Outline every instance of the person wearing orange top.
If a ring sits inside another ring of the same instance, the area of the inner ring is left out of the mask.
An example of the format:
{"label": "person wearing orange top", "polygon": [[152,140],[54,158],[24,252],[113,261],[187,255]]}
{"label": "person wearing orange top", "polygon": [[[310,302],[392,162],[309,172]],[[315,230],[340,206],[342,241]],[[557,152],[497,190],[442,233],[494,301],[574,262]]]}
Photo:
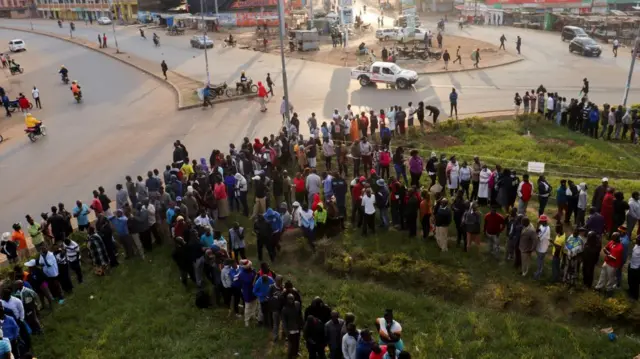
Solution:
{"label": "person wearing orange top", "polygon": [[19,257],[23,259],[27,258],[29,254],[28,251],[26,239],[24,234],[19,223],[15,223],[13,226],[13,231],[12,235],[11,240],[16,243]]}
{"label": "person wearing orange top", "polygon": [[354,142],[360,138],[359,123],[359,117],[357,114],[356,117],[351,120],[350,134],[350,138],[352,142]]}
{"label": "person wearing orange top", "polygon": [[421,193],[421,199],[419,213],[423,234],[423,239],[427,239],[428,236],[431,231],[430,219],[432,212],[432,207],[431,198],[429,194],[425,189]]}

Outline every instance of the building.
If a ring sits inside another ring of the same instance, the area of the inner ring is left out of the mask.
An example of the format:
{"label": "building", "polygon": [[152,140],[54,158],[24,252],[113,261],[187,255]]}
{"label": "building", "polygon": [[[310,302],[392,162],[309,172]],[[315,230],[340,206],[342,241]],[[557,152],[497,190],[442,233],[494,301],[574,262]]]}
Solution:
{"label": "building", "polygon": [[172,8],[179,6],[183,2],[180,0],[138,0],[138,10],[145,12],[151,12],[155,13],[160,12],[165,12]]}
{"label": "building", "polygon": [[[116,15],[115,18],[130,21],[134,19],[138,10],[136,0],[114,0],[110,1],[104,0],[36,0],[36,6],[39,17],[46,18],[72,20],[96,19],[100,17],[108,17],[113,18],[112,13]],[[3,1],[13,1],[11,0],[0,0],[0,4]]]}
{"label": "building", "polygon": [[24,0],[0,0],[0,18],[29,18],[32,14],[30,8],[30,1]]}

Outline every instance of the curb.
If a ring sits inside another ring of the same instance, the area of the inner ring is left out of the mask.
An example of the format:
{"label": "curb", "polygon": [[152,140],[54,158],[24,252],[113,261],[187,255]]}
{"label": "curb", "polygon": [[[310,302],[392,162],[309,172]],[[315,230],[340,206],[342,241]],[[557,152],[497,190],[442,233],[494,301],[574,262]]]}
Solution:
{"label": "curb", "polygon": [[444,70],[440,71],[428,72],[419,72],[416,74],[421,75],[433,75],[440,74],[455,73],[462,72],[477,71],[486,69],[499,67],[509,65],[515,63],[526,60],[523,58],[519,58],[511,60],[505,62],[491,65],[480,68],[461,69],[445,71]]}
{"label": "curb", "polygon": [[[248,100],[257,97],[257,94],[248,94],[246,95],[242,95],[224,98],[212,100],[212,104],[217,104],[235,101],[244,99]],[[178,110],[179,111],[197,108],[204,106],[200,103],[196,103],[198,104],[187,105],[179,107]]]}
{"label": "curb", "polygon": [[[86,44],[81,41],[78,41],[72,38],[68,38],[42,31],[17,28],[5,26],[0,26],[0,29],[30,33],[50,37],[89,49],[117,60],[143,72],[170,86],[174,91],[178,100],[177,107],[178,111],[200,107],[202,104],[184,105],[184,99],[180,89],[172,82],[139,65],[137,65],[118,56],[118,53],[111,53],[106,51],[102,51]],[[244,98],[251,98],[258,95],[251,94],[215,101],[212,103],[220,103],[243,99]],[[173,71],[167,71],[177,77],[181,77],[185,79],[199,83],[199,81]],[[120,52],[119,55],[124,55],[124,52]]]}

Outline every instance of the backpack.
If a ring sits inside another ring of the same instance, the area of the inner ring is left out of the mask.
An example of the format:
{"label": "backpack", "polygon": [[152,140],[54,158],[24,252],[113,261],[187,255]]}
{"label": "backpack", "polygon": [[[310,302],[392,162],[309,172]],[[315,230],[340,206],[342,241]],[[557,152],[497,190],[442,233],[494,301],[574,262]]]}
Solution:
{"label": "backpack", "polygon": [[387,151],[381,151],[379,157],[379,162],[381,166],[389,166],[389,165],[391,161],[391,156],[389,152]]}
{"label": "backpack", "polygon": [[203,290],[199,290],[196,295],[195,303],[198,308],[202,309],[209,308],[211,305],[211,300],[210,296],[207,292]]}

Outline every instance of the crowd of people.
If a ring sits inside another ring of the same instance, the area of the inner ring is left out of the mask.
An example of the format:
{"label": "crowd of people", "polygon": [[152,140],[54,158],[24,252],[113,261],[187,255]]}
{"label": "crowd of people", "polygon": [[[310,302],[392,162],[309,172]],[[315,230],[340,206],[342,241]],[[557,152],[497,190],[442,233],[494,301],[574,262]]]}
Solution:
{"label": "crowd of people", "polygon": [[520,113],[520,107],[522,106],[524,115],[537,113],[544,116],[547,120],[554,121],[557,125],[564,126],[574,131],[579,132],[596,139],[628,141],[637,145],[640,132],[640,117],[636,108],[626,107],[622,105],[611,105],[607,103],[599,106],[588,99],[589,83],[588,79],[584,78],[579,98],[571,98],[568,102],[566,97],[562,97],[556,92],[551,92],[541,85],[535,90],[528,91],[522,96],[517,92],[514,97],[515,113],[517,117]]}
{"label": "crowd of people", "polygon": [[[637,299],[640,282],[640,237],[631,250],[630,237],[640,217],[640,193],[634,192],[628,201],[604,179],[589,200],[587,185],[563,179],[556,190],[542,175],[534,183],[529,176],[497,165],[490,167],[477,156],[469,162],[434,152],[424,160],[417,149],[391,148],[391,142],[406,133],[406,125],[413,126],[415,118],[422,125],[426,108],[437,118],[438,110],[410,103],[406,109],[395,105],[388,111],[354,113],[349,105],[342,116],[337,109],[329,126],[311,114],[307,121],[310,137],[301,136],[298,114],[276,135],[230,145],[226,153],[215,148],[208,159],[192,160],[184,144],[176,140],[171,163],[162,170],[149,170],[145,176],[126,176],[124,184],[117,184],[114,202],[102,186],[95,190],[89,205],[79,200],[69,212],[61,202],[38,220],[27,214],[27,231],[38,254],[30,260],[25,231],[17,222],[2,238],[0,249],[14,265],[25,259],[24,268],[18,264],[12,278],[4,282],[1,290],[5,319],[3,332],[16,358],[30,350],[30,333],[39,333],[38,308],[64,302],[64,295],[73,291],[72,271],[82,283],[81,248],[74,240],[71,218],[76,218],[79,231],[88,233],[87,250],[96,275],[102,275],[118,265],[118,245],[124,249],[125,258],[145,258],[154,247],[171,241],[173,257],[185,287],[191,282],[197,287],[196,306],[224,306],[249,325],[254,320],[271,331],[274,342],[286,337],[288,358],[297,358],[301,336],[311,358],[323,358],[327,346],[333,358],[409,358],[402,339],[402,329],[389,308],[375,323],[379,339],[368,329],[359,330],[354,315],[345,313],[344,320],[318,297],[302,311],[302,297],[291,282],[273,272],[263,255],[265,248],[271,264],[277,260],[283,242],[303,235],[313,251],[319,238],[331,238],[350,227],[366,235],[393,227],[416,238],[419,223],[425,244],[433,236],[442,252],[449,250],[449,232],[453,223],[457,246],[464,252],[479,246],[483,235],[495,260],[512,262],[524,277],[529,275],[533,254],[537,255],[533,278],[542,280],[547,252],[552,252],[552,281],[574,285],[581,274],[584,286],[591,288],[602,251],[605,257],[595,288],[609,293],[622,286],[623,266],[629,261],[627,277],[630,297]],[[247,233],[255,233],[259,268],[255,268],[247,256]],[[527,218],[528,205],[535,195],[538,200],[537,221]],[[547,215],[547,202],[554,193],[558,211]],[[610,239],[603,251],[600,244],[604,237]],[[490,208],[486,215],[479,211],[482,206]],[[93,224],[88,218],[92,212],[97,218]],[[251,219],[252,229],[241,225]],[[232,222],[231,211],[241,219]],[[319,155],[325,164],[318,168]],[[212,290],[205,289],[210,281]]]}

